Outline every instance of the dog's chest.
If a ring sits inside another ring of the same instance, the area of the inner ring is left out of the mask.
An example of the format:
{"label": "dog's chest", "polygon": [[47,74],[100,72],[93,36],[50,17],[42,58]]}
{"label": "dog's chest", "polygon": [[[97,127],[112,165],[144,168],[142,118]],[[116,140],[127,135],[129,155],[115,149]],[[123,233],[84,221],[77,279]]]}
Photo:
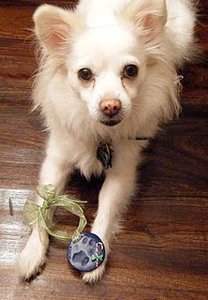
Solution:
{"label": "dog's chest", "polygon": [[75,168],[79,169],[82,174],[87,178],[90,178],[91,175],[100,175],[103,171],[103,167],[101,163],[97,158],[97,149],[98,145],[96,143],[86,144],[82,143],[78,143],[75,150],[73,154],[73,159]]}

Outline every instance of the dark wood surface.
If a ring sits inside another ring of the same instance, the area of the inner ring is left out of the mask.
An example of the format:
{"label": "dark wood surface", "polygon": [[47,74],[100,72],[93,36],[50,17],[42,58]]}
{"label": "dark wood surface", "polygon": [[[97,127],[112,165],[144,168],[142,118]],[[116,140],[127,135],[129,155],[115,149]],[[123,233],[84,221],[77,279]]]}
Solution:
{"label": "dark wood surface", "polygon": [[[145,159],[138,173],[138,191],[124,219],[122,231],[114,242],[106,273],[102,281],[92,287],[84,284],[80,279],[69,267],[66,260],[65,247],[51,240],[48,264],[42,274],[29,283],[20,282],[14,265],[30,231],[24,224],[22,212],[24,201],[31,193],[36,185],[40,167],[44,154],[46,135],[43,131],[39,117],[30,113],[31,78],[36,68],[31,32],[32,24],[31,16],[37,5],[44,2],[38,0],[26,1],[0,0],[0,189],[0,300],[27,300],[106,299],[152,300],[156,299],[179,300],[208,300],[208,118],[208,80],[207,61],[208,43],[207,19],[208,4],[207,0],[199,1],[199,17],[197,34],[203,53],[203,59],[181,70],[185,86],[182,96],[183,113],[179,119],[164,127],[159,137],[145,153]],[[97,198],[102,179],[92,179],[89,183],[76,173],[67,188],[70,192],[84,200],[88,199],[86,214],[90,224],[97,207]],[[60,211],[56,217],[72,230],[76,224],[77,219]],[[76,1],[46,1],[62,5],[73,5]]]}

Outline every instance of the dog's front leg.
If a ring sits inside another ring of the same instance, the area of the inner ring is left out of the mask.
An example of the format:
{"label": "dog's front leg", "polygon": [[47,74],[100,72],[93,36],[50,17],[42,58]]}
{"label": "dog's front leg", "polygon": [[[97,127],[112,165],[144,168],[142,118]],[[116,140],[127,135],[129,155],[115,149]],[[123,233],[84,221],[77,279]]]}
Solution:
{"label": "dog's front leg", "polygon": [[[67,175],[72,171],[72,167],[69,161],[69,155],[64,150],[61,146],[60,143],[51,138],[48,145],[47,154],[46,158],[42,166],[39,184],[42,185],[51,184],[55,186],[58,193],[60,193],[64,187]],[[21,279],[28,279],[38,273],[41,269],[40,267],[44,265],[46,261],[46,254],[48,246],[49,240],[47,232],[45,230],[41,230],[41,234],[38,229],[38,224],[34,224],[32,230],[31,234],[28,240],[26,245],[22,251],[20,256],[19,265],[19,271]],[[48,216],[52,221],[54,211],[49,211]],[[36,202],[41,205],[43,200],[37,196]]]}
{"label": "dog's front leg", "polygon": [[91,272],[84,274],[83,278],[84,282],[93,283],[100,279],[105,269],[105,266],[110,249],[110,243],[114,235],[119,229],[120,218],[122,213],[127,206],[135,188],[135,177],[137,162],[138,153],[134,148],[132,152],[127,146],[126,151],[122,148],[122,152],[118,152],[118,157],[115,157],[113,164],[113,168],[108,171],[103,185],[99,195],[99,205],[97,214],[96,218],[92,227],[92,232],[96,234],[101,238],[104,243],[106,251],[106,257],[104,263],[95,270]]}

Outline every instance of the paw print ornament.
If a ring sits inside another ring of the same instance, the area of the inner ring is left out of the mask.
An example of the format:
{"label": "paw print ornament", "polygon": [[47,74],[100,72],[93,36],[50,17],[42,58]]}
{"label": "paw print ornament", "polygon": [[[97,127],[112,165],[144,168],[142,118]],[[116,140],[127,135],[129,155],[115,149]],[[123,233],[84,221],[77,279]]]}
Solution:
{"label": "paw print ornament", "polygon": [[[89,272],[99,267],[103,262],[105,258],[105,248],[103,243],[97,235],[93,233],[82,233],[87,223],[82,206],[85,202],[63,195],[59,196],[56,192],[54,185],[47,185],[45,186],[41,186],[37,188],[37,195],[43,199],[42,205],[39,205],[29,200],[26,201],[24,211],[25,219],[29,226],[31,226],[36,223],[38,224],[39,232],[44,229],[52,236],[62,242],[70,242],[67,252],[67,258],[70,264],[77,270],[83,272]],[[51,208],[56,208],[59,207],[64,208],[65,210],[74,214],[80,218],[78,228],[72,233],[58,230],[50,220],[48,217],[48,210]]]}
{"label": "paw print ornament", "polygon": [[94,270],[100,266],[103,262],[105,258],[105,248],[103,243],[99,237],[96,234],[92,233],[82,233],[79,238],[71,242],[68,247],[67,254],[67,258],[69,262],[73,267],[76,270],[82,272],[89,272]]}

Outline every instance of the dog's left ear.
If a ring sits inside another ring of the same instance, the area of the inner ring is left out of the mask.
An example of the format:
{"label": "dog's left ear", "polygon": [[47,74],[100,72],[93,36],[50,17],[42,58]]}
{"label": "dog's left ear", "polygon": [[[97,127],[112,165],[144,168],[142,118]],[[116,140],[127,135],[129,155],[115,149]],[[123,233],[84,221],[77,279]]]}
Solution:
{"label": "dog's left ear", "polygon": [[75,12],[50,5],[44,4],[39,7],[34,13],[33,18],[35,25],[35,33],[38,39],[45,48],[49,54],[52,54],[60,56],[68,49],[70,45],[70,41],[75,31],[81,29],[84,25],[80,17]]}
{"label": "dog's left ear", "polygon": [[121,16],[125,21],[130,22],[133,26],[138,32],[143,39],[145,44],[153,41],[163,29],[167,21],[166,0],[142,0],[140,1],[133,1],[122,11]]}

